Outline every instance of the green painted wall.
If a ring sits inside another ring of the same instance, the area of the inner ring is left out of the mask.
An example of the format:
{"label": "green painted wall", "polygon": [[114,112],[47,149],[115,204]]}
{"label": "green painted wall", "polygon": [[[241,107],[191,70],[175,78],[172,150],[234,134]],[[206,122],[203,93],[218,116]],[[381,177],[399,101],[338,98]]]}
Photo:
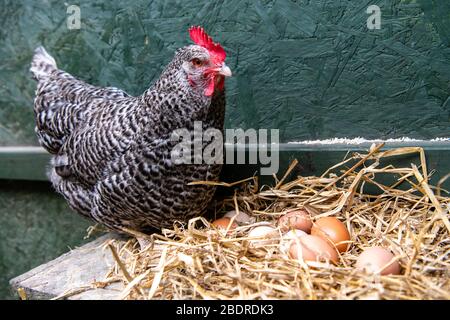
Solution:
{"label": "green painted wall", "polygon": [[[250,0],[195,1],[177,0],[95,1],[87,0],[73,1],[81,7],[81,30],[69,30],[66,25],[66,7],[62,0],[32,1],[0,0],[0,145],[36,143],[33,132],[32,98],[35,85],[27,72],[33,49],[41,43],[55,56],[59,66],[93,84],[118,86],[133,94],[140,94],[158,75],[171,58],[175,49],[189,43],[186,28],[193,24],[199,24],[224,45],[228,53],[228,62],[235,76],[227,82],[228,96],[227,127],[280,128],[282,141],[339,137],[363,136],[367,138],[381,138],[405,136],[424,138],[448,136],[450,103],[450,0],[373,0],[369,1],[329,0]],[[382,20],[381,30],[368,30],[366,9],[371,3],[381,6]]]}

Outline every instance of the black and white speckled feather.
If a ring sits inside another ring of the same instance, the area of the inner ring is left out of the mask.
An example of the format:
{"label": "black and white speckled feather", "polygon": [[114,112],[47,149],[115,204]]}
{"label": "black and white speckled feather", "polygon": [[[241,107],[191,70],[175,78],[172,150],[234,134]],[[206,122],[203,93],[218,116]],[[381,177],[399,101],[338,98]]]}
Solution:
{"label": "black and white speckled feather", "polygon": [[173,131],[179,128],[193,129],[194,121],[202,121],[204,129],[211,128],[223,129],[225,102],[224,91],[216,89],[211,97],[203,94],[203,84],[198,83],[194,86],[189,81],[189,61],[196,57],[207,59],[208,51],[196,44],[178,50],[158,81],[140,96],[134,97],[117,88],[101,88],[90,85],[57,68],[55,60],[41,47],[36,50],[30,71],[38,82],[34,107],[36,122],[36,133],[40,143],[53,156],[49,176],[55,189],[62,194],[75,211],[112,229],[121,231],[123,227],[144,231],[153,228],[171,227],[175,220],[185,221],[189,218],[203,214],[214,193],[214,187],[201,185],[187,186],[189,182],[197,180],[217,180],[222,165],[177,165],[172,162],[170,153],[175,144],[170,138]]}

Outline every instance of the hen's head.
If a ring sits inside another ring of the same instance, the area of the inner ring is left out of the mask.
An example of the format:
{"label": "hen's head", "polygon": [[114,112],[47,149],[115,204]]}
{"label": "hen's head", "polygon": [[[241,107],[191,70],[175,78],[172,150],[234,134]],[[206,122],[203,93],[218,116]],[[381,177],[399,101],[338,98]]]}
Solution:
{"label": "hen's head", "polygon": [[231,76],[231,71],[225,63],[226,53],[220,44],[214,42],[205,32],[201,27],[190,27],[189,32],[190,36],[195,45],[191,45],[184,48],[177,53],[181,56],[182,62],[181,67],[185,75],[189,85],[195,90],[200,90],[206,96],[211,96],[215,89],[223,90],[225,77]]}

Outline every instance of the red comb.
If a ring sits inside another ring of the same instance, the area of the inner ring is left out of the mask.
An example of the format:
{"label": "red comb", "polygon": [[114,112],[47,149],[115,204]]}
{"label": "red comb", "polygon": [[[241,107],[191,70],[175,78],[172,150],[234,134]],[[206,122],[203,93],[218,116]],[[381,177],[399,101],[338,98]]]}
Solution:
{"label": "red comb", "polygon": [[204,47],[211,54],[213,58],[215,63],[220,63],[224,61],[226,57],[226,53],[220,44],[214,43],[211,37],[206,33],[202,27],[197,26],[193,26],[189,28],[189,32],[191,40],[198,45]]}

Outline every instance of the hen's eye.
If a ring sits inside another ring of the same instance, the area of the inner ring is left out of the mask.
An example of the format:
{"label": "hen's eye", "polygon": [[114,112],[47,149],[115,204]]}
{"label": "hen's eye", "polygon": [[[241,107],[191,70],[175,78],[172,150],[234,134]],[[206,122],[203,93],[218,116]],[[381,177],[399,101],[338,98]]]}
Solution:
{"label": "hen's eye", "polygon": [[195,59],[191,59],[193,60],[191,61],[194,66],[197,67],[201,66],[202,65],[202,61],[200,59],[196,58],[193,58]]}

